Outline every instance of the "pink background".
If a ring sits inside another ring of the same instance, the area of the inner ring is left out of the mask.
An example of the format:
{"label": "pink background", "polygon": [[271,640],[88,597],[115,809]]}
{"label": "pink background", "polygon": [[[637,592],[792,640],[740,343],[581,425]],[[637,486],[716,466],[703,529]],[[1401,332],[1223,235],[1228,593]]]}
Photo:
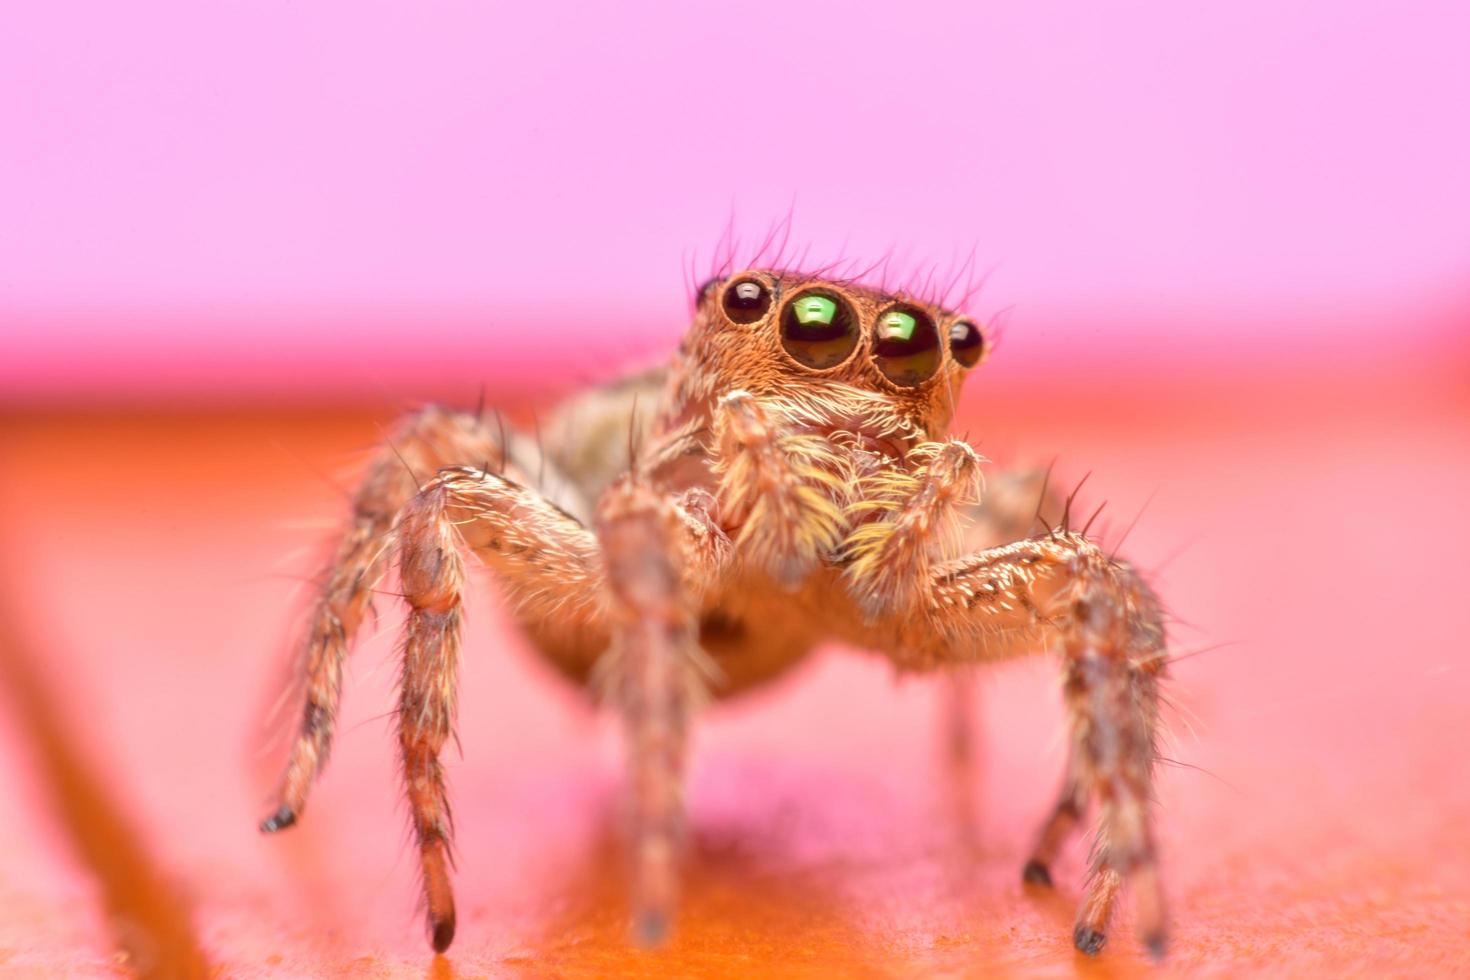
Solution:
{"label": "pink background", "polygon": [[[1170,969],[1213,975],[1470,975],[1470,782],[1464,545],[1470,534],[1470,3],[1005,4],[745,3],[720,12],[701,4],[137,0],[112,4],[14,0],[0,14],[0,972],[115,977],[124,964],[98,895],[110,859],[131,855],[182,895],[179,923],[225,976],[424,975],[427,964],[389,721],[397,632],[392,610],[354,659],[337,753],[302,826],[280,841],[254,832],[274,777],[257,736],[322,532],[342,515],[352,452],[379,443],[402,398],[522,399],[670,348],[685,319],[688,267],[705,268],[732,213],[747,247],[794,208],[794,248],[943,274],[970,254],[990,277],[970,312],[1006,315],[1002,351],[969,385],[961,430],[994,460],[1057,458],[1056,486],[1083,486],[1075,509],[1147,573],[1178,618],[1159,828],[1177,934]],[[529,970],[570,975],[749,975],[751,962],[839,963],[827,973],[1084,973],[1068,938],[1088,847],[1069,848],[1050,897],[1022,893],[1018,866],[1062,766],[1057,674],[1040,658],[986,675],[978,692],[979,770],[948,781],[939,770],[943,688],[840,651],[701,727],[689,782],[694,849],[676,945],[654,959],[627,948],[621,850],[599,844],[617,825],[621,759],[613,722],[587,719],[533,662],[477,579],[464,658],[461,754],[452,757],[464,915],[453,975]],[[47,726],[70,736],[137,840],[85,850],[96,827],[60,820],[50,795],[68,773],[41,758]],[[1137,942],[1122,928],[1097,966],[1116,976],[1143,975]],[[977,804],[973,855],[940,798],[949,784]],[[51,699],[5,679],[17,663],[46,683]]]}
{"label": "pink background", "polygon": [[720,10],[693,4],[146,2],[13,4],[0,34],[0,387],[10,399],[178,396],[371,397],[589,372],[620,358],[667,349],[686,315],[686,266],[704,267],[730,216],[749,243],[795,206],[794,242],[817,259],[894,257],[905,269],[948,268],[971,253],[990,278],[973,311],[983,317],[1010,308],[1006,355],[1013,368],[1240,364],[1422,357],[1463,332],[1470,300],[1469,5],[1454,3],[1036,5],[747,3]]}

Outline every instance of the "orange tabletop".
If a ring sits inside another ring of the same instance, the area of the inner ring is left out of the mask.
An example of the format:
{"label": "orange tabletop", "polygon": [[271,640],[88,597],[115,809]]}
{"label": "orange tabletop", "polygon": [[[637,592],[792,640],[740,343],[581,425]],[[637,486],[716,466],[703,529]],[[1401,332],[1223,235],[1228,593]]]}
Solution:
{"label": "orange tabletop", "polygon": [[[695,739],[689,791],[690,839],[684,900],[672,943],[655,953],[629,948],[618,816],[619,733],[533,660],[487,588],[472,602],[451,783],[458,833],[459,937],[447,958],[433,959],[423,934],[390,723],[396,609],[385,598],[379,632],[354,657],[337,752],[299,828],[273,839],[258,835],[278,755],[261,735],[319,533],[340,512],[344,464],[375,439],[392,412],[12,412],[0,420],[0,533],[8,700],[0,730],[0,976],[113,976],[132,966],[202,963],[221,976],[742,976],[1121,975],[1148,970],[1125,913],[1102,957],[1089,962],[1071,949],[1070,925],[1086,857],[1078,841],[1057,866],[1055,894],[1024,890],[1018,874],[1029,839],[1058,782],[1063,756],[1056,665],[1041,657],[984,671],[971,707],[982,735],[971,768],[955,768],[945,750],[944,686],[928,677],[895,681],[882,661],[834,648],[779,685],[708,713]],[[960,426],[993,459],[1060,457],[1057,472],[1072,482],[1090,469],[1086,512],[1106,498],[1113,540],[1152,497],[1124,550],[1149,572],[1176,616],[1175,666],[1158,817],[1174,937],[1163,971],[1220,975],[1463,975],[1470,971],[1469,601],[1470,386],[1462,364],[1388,376],[1222,379],[1164,389],[1138,382],[977,388]]]}

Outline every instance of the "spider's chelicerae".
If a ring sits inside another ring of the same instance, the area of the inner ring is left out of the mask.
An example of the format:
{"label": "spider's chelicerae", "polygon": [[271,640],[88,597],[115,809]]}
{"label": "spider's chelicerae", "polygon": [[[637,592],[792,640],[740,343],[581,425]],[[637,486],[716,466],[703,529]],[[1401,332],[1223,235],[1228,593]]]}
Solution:
{"label": "spider's chelicerae", "polygon": [[607,695],[623,718],[628,756],[635,937],[652,944],[664,936],[676,903],[686,737],[697,708],[706,698],[731,696],[774,678],[828,638],[879,652],[904,671],[933,670],[1055,649],[1062,659],[1071,748],[1061,791],[1023,868],[1026,882],[1050,885],[1049,867],[1093,799],[1098,803],[1094,864],[1075,920],[1074,945],[1087,954],[1101,950],[1125,879],[1135,894],[1140,937],[1156,956],[1164,949],[1165,921],[1150,816],[1159,682],[1167,659],[1160,604],[1136,572],[1065,523],[1032,534],[1038,479],[1006,474],[982,500],[981,459],[969,444],[948,437],[956,391],[989,350],[988,333],[973,320],[920,299],[820,277],[756,269],[710,281],[699,292],[692,324],[670,366],[574,398],[543,441],[470,415],[432,407],[406,419],[367,473],[311,611],[304,664],[305,706],[275,811],[261,826],[268,833],[293,825],[328,754],[339,707],[344,662],[382,575],[396,563],[407,608],[398,723],[404,780],[421,862],[432,946],[446,950],[456,929],[447,855],[449,824],[440,751],[451,734],[467,551],[492,569],[535,648],[572,682]]}

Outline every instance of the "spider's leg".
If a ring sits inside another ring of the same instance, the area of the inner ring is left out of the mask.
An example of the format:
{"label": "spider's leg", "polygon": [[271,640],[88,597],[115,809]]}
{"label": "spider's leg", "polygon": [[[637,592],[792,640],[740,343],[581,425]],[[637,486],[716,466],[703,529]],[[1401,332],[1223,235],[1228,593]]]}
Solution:
{"label": "spider's leg", "polygon": [[1085,813],[1088,797],[1087,788],[1079,771],[1076,754],[1072,751],[1068,758],[1063,785],[1051,812],[1038,833],[1036,843],[1023,869],[1022,878],[1027,883],[1049,887],[1053,884],[1050,869],[1061,848],[1077,827]]}
{"label": "spider's leg", "polygon": [[642,945],[659,945],[666,937],[677,894],[678,860],[683,831],[683,773],[687,730],[712,669],[698,645],[698,604],[703,591],[716,581],[729,554],[729,541],[709,517],[710,495],[694,490],[679,500],[661,494],[632,478],[625,478],[608,489],[598,507],[597,530],[607,577],[612,635],[609,670],[610,689],[624,717],[632,825],[634,936]]}
{"label": "spider's leg", "polygon": [[281,782],[276,810],[260,824],[265,833],[281,830],[294,824],[304,807],[313,782],[327,761],[340,702],[345,661],[371,605],[374,591],[385,571],[390,551],[390,531],[400,511],[417,490],[419,481],[454,462],[475,463],[505,457],[497,434],[474,417],[431,407],[406,418],[394,431],[370,465],[353,498],[351,515],[320,578],[319,590],[311,607],[300,664],[304,701],[299,727]]}
{"label": "spider's leg", "polygon": [[[1074,943],[1081,952],[1096,953],[1102,948],[1120,887],[1126,879],[1135,893],[1140,934],[1155,956],[1165,948],[1165,920],[1151,824],[1151,794],[1158,712],[1158,684],[1166,662],[1161,606],[1130,566],[1111,560],[1081,534],[1058,531],[942,564],[933,569],[930,594],[921,609],[887,619],[874,636],[905,668],[924,669],[943,664],[1013,656],[1053,646],[1062,649],[1072,758],[1071,781],[1058,812],[1071,810],[1074,801],[1093,796],[1100,803],[1093,869],[1075,925]],[[1060,812],[1043,833],[1064,837],[1071,812]]]}
{"label": "spider's leg", "polygon": [[[963,552],[968,553],[1002,545],[1028,536],[1041,515],[1061,513],[1061,501],[1051,487],[1046,468],[1014,467],[987,474],[982,500],[965,507],[961,500]],[[975,680],[971,666],[955,666],[944,673],[943,719],[948,768],[957,778],[971,780],[981,741],[976,733]]]}
{"label": "spider's leg", "polygon": [[449,881],[451,821],[439,753],[452,732],[464,578],[462,547],[468,545],[495,573],[522,617],[535,623],[554,617],[561,624],[605,645],[603,582],[593,537],[585,527],[540,495],[496,475],[475,468],[455,467],[442,471],[405,507],[396,532],[400,577],[409,612],[405,628],[398,721],[404,780],[423,872],[429,928],[435,950],[442,952],[454,937],[455,913]]}

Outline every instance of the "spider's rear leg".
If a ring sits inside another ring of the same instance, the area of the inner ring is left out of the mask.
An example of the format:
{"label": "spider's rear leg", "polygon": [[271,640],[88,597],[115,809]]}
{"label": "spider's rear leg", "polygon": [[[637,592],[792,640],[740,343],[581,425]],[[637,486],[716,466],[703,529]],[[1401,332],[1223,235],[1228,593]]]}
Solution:
{"label": "spider's rear leg", "polygon": [[442,471],[404,509],[397,531],[400,576],[409,611],[405,629],[398,719],[403,772],[416,842],[419,847],[430,932],[435,950],[442,952],[454,937],[455,911],[449,882],[451,821],[439,753],[452,730],[465,568],[460,550],[466,544],[495,572],[522,620],[534,630],[554,618],[558,628],[580,635],[586,647],[599,649],[607,643],[602,574],[593,536],[586,528],[539,494],[475,467],[455,467]]}
{"label": "spider's rear leg", "polygon": [[666,937],[677,896],[678,861],[684,826],[683,775],[687,730],[714,670],[698,645],[699,598],[719,579],[730,554],[730,542],[709,515],[714,500],[704,491],[689,491],[676,500],[628,477],[610,487],[598,507],[597,528],[607,578],[612,634],[608,681],[624,719],[632,825],[634,936],[643,946],[659,945]]}
{"label": "spider's rear leg", "polygon": [[1166,662],[1161,610],[1155,597],[1132,569],[1110,559],[1082,535],[1061,531],[976,554],[935,568],[924,626],[895,620],[888,643],[900,659],[916,667],[1017,655],[1059,643],[1064,657],[1066,702],[1071,739],[1068,786],[1032,861],[1047,857],[1061,842],[1086,797],[1097,798],[1099,806],[1094,864],[1076,922],[1073,941],[1079,950],[1094,954],[1103,947],[1119,890],[1126,879],[1134,889],[1141,938],[1155,956],[1162,954],[1165,940],[1165,917],[1151,823],[1151,795],[1158,713],[1158,682]]}

